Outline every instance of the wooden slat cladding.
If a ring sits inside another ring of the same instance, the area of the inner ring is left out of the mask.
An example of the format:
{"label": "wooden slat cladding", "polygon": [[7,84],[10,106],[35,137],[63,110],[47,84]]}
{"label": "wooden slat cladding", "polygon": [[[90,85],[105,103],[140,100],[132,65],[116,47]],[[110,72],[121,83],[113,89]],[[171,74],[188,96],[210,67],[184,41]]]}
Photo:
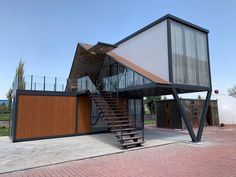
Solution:
{"label": "wooden slat cladding", "polygon": [[80,96],[78,102],[78,132],[76,133],[89,133],[91,128],[91,107],[90,98],[87,96]]}
{"label": "wooden slat cladding", "polygon": [[18,100],[17,124],[16,127],[16,139],[22,139],[43,137],[56,136],[64,135],[75,134],[76,103],[76,97],[70,96],[46,96],[24,95],[19,95]]}

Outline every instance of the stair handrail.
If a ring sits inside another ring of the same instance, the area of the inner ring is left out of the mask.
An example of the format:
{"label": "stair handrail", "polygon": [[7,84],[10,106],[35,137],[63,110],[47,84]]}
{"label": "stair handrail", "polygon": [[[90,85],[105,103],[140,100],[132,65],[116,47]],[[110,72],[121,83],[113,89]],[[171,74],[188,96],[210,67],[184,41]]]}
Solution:
{"label": "stair handrail", "polygon": [[101,114],[104,113],[99,110],[99,112],[95,120],[96,121],[92,121],[92,125],[96,125],[98,121],[101,117]]}
{"label": "stair handrail", "polygon": [[[77,80],[77,90],[78,92],[89,91],[91,93],[98,93],[99,95],[99,90],[98,90],[93,82],[90,78],[89,76],[85,76],[83,77],[82,77],[78,79]],[[85,82],[85,86],[83,86],[83,82]]]}

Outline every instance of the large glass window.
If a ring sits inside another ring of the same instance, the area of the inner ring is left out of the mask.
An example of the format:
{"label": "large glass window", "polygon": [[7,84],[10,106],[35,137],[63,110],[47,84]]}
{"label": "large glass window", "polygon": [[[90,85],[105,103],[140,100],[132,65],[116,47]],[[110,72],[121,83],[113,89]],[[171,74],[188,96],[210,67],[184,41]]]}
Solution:
{"label": "large glass window", "polygon": [[152,82],[148,79],[130,69],[119,63],[115,61],[111,58],[109,57],[105,57],[102,69],[98,77],[97,82],[97,83],[101,83],[101,87],[98,88],[105,91],[116,91],[116,90],[128,88],[147,84],[151,84]]}
{"label": "large glass window", "polygon": [[192,85],[209,86],[209,71],[208,64],[207,41],[207,37],[205,33],[181,24],[175,21],[171,21],[171,36],[172,56],[173,83]]}

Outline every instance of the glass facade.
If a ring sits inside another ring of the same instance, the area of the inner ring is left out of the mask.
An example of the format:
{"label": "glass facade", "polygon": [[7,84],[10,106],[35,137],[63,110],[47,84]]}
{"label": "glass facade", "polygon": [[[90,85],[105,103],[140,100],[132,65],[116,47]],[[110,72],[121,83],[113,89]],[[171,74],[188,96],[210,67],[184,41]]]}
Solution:
{"label": "glass facade", "polygon": [[191,28],[187,26],[171,20],[171,36],[172,58],[173,82],[178,84],[195,85],[205,86],[209,86],[209,72],[208,61],[207,38],[207,34],[198,30]]}
{"label": "glass facade", "polygon": [[128,102],[128,108],[129,122],[133,127],[141,129],[144,127],[142,127],[143,125],[143,115],[142,108],[143,106],[142,99],[129,99]]}
{"label": "glass facade", "polygon": [[149,84],[152,83],[151,81],[141,75],[126,67],[115,61],[111,58],[107,56],[106,56],[104,60],[103,67],[100,73],[97,81],[100,88],[99,90],[110,91],[114,91],[118,90],[132,87],[136,86]]}

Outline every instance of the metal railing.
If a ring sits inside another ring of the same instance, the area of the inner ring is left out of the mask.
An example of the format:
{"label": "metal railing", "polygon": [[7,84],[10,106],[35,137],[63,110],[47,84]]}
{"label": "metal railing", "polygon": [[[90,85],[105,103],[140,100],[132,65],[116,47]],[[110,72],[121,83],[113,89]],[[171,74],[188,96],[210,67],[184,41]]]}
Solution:
{"label": "metal railing", "polygon": [[130,69],[126,68],[123,72],[116,75],[110,76],[103,78],[103,90],[106,91],[114,92],[118,90],[128,88],[137,86],[142,85],[144,85],[152,83],[150,80],[137,73]]}
{"label": "metal railing", "polygon": [[13,82],[13,90],[18,90],[16,89],[25,90],[30,90],[47,91],[60,91],[64,92],[66,88],[67,83],[67,79],[56,77],[37,76],[35,75],[26,75],[21,79],[20,79],[16,76]]}
{"label": "metal railing", "polygon": [[51,91],[70,92],[76,92],[89,91],[92,93],[98,93],[98,91],[96,87],[88,76],[83,77],[78,79],[68,79],[56,77],[39,76],[33,75],[27,75],[20,79],[17,77],[15,77],[12,86],[14,91],[18,89],[21,90],[26,90],[45,91]]}
{"label": "metal railing", "polygon": [[90,77],[87,76],[77,79],[77,90],[78,92],[89,91],[91,93],[99,93],[98,89],[96,87],[92,81],[91,81]]}

